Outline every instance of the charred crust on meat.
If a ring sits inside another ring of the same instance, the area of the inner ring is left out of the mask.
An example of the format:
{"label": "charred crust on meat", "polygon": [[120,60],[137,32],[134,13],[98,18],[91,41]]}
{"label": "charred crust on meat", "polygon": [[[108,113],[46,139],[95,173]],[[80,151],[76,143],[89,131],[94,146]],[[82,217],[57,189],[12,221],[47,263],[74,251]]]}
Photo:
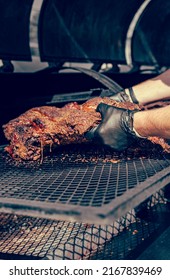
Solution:
{"label": "charred crust on meat", "polygon": [[19,133],[20,134],[26,133],[25,132],[25,128],[22,126],[16,126],[15,131]]}
{"label": "charred crust on meat", "polygon": [[39,127],[40,128],[44,128],[44,123],[38,118],[34,119],[33,119],[32,123],[34,124],[32,125],[35,125]]}

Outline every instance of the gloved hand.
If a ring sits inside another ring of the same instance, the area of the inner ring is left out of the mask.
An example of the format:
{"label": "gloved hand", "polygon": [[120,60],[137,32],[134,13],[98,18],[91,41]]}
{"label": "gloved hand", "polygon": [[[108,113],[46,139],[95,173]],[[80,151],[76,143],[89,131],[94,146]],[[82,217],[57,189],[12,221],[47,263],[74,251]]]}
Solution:
{"label": "gloved hand", "polygon": [[134,113],[137,111],[132,111],[124,109],[122,109],[102,103],[100,103],[97,108],[96,111],[101,113],[102,120],[100,124],[95,128],[94,128],[85,134],[87,135],[85,135],[87,139],[96,141],[97,143],[106,145],[111,148],[118,151],[121,151],[125,149],[135,141],[138,137],[134,131],[133,130],[133,119]]}
{"label": "gloved hand", "polygon": [[137,104],[139,103],[138,100],[137,100],[132,87],[128,88],[127,87],[126,91],[124,90],[123,90],[117,93],[113,93],[112,91],[108,90],[102,91],[100,95],[100,97],[106,97],[106,96],[116,101],[121,102],[127,102],[127,101]]}

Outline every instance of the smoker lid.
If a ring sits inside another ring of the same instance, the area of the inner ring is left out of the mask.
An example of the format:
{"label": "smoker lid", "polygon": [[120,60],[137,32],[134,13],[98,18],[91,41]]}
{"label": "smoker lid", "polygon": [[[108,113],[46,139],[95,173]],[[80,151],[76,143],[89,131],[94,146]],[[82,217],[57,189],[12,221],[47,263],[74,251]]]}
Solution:
{"label": "smoker lid", "polygon": [[[159,0],[152,1],[134,0],[126,1],[106,0],[104,1],[90,0],[85,1],[81,0],[62,0],[33,0],[20,1],[18,0],[8,1],[8,5],[4,5],[4,1],[0,0],[0,59],[7,60],[14,60],[27,61],[31,60],[33,55],[38,56],[42,62],[109,62],[125,64],[133,63],[146,64],[155,64],[155,61],[151,59],[151,53],[161,65],[169,65],[168,56],[169,47],[168,36],[168,17],[170,9],[170,5],[167,0],[164,0],[164,6]],[[144,33],[145,40],[141,39]]]}
{"label": "smoker lid", "polygon": [[142,1],[144,0],[107,0],[103,1],[93,0],[61,0],[27,0],[23,1],[15,0],[9,0],[8,5],[4,5],[4,1],[0,0],[0,59],[5,60],[10,60],[29,61],[36,56],[43,62],[49,63],[78,62],[98,63],[108,62],[122,64],[135,65],[170,66],[170,47],[169,24],[170,4],[168,0]]}
{"label": "smoker lid", "polygon": [[132,53],[133,61],[139,64],[153,65],[168,66],[170,65],[170,28],[169,30],[170,22],[170,2],[166,0],[156,0],[152,1],[143,1],[148,3],[147,7],[143,11],[135,27],[132,45]]}
{"label": "smoker lid", "polygon": [[124,0],[117,1],[113,0],[100,1],[96,0],[78,0],[80,1],[74,0],[69,1],[65,0],[54,0],[50,1],[44,1],[40,14],[39,27],[39,44],[41,60],[44,61],[87,61],[85,62],[92,61],[111,61],[119,63],[126,64],[125,49],[126,37],[129,25],[132,20],[134,15],[143,1],[139,0],[124,1]]}
{"label": "smoker lid", "polygon": [[29,44],[29,22],[30,14],[33,2],[33,0],[27,0],[23,1],[17,0],[10,0],[6,1],[0,0],[0,59],[5,60],[10,60],[31,61],[31,54]]}

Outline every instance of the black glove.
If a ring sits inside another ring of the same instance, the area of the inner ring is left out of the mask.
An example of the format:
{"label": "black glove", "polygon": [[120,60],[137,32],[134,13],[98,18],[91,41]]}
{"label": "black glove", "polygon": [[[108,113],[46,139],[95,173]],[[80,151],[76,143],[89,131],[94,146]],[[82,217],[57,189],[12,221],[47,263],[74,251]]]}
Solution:
{"label": "black glove", "polygon": [[113,149],[118,150],[116,151],[121,151],[125,149],[130,145],[138,138],[133,130],[133,116],[136,111],[132,111],[124,109],[122,109],[102,103],[100,103],[97,108],[96,111],[101,113],[102,120],[100,124],[95,128],[86,133],[86,137],[87,139],[96,141],[97,143],[106,145]]}
{"label": "black glove", "polygon": [[127,89],[128,93],[128,94],[123,90],[117,93],[115,93],[109,90],[102,91],[100,95],[100,97],[107,97],[105,96],[109,97],[114,100],[120,102],[127,102],[127,101],[137,104],[139,103],[135,96],[134,92],[132,87],[131,87]]}

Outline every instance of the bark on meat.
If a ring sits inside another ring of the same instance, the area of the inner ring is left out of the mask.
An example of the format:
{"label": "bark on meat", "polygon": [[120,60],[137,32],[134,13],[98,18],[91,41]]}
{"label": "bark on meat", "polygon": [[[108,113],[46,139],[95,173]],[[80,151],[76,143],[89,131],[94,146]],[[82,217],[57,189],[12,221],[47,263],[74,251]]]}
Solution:
{"label": "bark on meat", "polygon": [[[50,149],[54,146],[67,144],[88,142],[84,136],[86,132],[100,123],[101,119],[100,113],[96,112],[96,108],[101,102],[121,108],[132,110],[137,109],[141,110],[143,108],[130,102],[121,103],[106,97],[103,98],[97,97],[89,100],[82,104],[81,105],[75,102],[69,103],[63,107],[59,108],[52,106],[45,106],[32,108],[16,118],[3,125],[3,128],[5,136],[10,143],[5,149],[14,159],[31,160],[35,160],[42,159],[44,147]],[[150,137],[149,140],[162,146],[166,151],[170,151],[170,147],[163,139],[156,137]]]}

